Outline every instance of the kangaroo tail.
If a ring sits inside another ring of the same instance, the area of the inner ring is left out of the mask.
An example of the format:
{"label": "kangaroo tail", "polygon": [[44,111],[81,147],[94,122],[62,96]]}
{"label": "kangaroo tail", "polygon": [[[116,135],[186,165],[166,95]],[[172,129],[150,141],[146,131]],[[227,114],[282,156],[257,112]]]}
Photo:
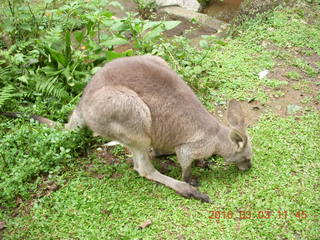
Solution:
{"label": "kangaroo tail", "polygon": [[51,128],[53,128],[57,127],[57,123],[47,118],[42,117],[37,115],[32,115],[26,116],[26,114],[25,113],[17,112],[0,112],[0,116],[1,115],[11,118],[17,118],[26,117],[30,119],[33,119],[39,122],[40,123],[44,124]]}

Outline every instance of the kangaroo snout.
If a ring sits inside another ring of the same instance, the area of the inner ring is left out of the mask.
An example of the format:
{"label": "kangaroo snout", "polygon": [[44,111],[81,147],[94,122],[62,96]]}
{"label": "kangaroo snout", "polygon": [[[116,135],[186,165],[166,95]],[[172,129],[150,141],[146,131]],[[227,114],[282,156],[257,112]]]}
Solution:
{"label": "kangaroo snout", "polygon": [[238,169],[241,171],[245,171],[249,170],[252,166],[252,165],[251,161],[247,161],[249,162],[242,163],[237,165]]}

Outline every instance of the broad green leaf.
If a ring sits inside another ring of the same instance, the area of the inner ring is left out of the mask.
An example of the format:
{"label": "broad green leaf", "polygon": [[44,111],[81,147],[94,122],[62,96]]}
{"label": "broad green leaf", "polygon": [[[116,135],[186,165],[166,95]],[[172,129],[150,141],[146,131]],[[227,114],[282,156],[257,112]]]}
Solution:
{"label": "broad green leaf", "polygon": [[65,37],[65,56],[68,62],[72,61],[71,60],[71,40],[70,31],[67,31]]}
{"label": "broad green leaf", "polygon": [[134,54],[134,53],[133,49],[129,49],[124,52],[121,53],[125,56],[133,56]]}
{"label": "broad green leaf", "polygon": [[51,48],[47,47],[47,51],[48,50],[50,55],[52,58],[53,59],[58,63],[64,66],[67,66],[67,62],[68,62],[65,56],[61,53]]}
{"label": "broad green leaf", "polygon": [[120,45],[128,43],[128,40],[123,38],[112,38],[114,39],[107,40],[101,43],[102,46],[111,47],[116,45]]}
{"label": "broad green leaf", "polygon": [[160,36],[161,33],[167,30],[169,30],[175,27],[180,24],[180,21],[167,21],[163,22],[149,22],[145,24],[143,28],[144,30],[154,27],[154,28],[145,34],[144,37],[145,40],[150,40]]}
{"label": "broad green leaf", "polygon": [[54,67],[50,66],[46,66],[40,69],[40,70],[46,74],[48,76],[54,76],[59,74],[64,70],[62,69],[63,70],[58,70]]}
{"label": "broad green leaf", "polygon": [[126,56],[124,53],[120,53],[113,51],[107,51],[106,53],[106,57],[107,61],[112,61],[114,59]]}
{"label": "broad green leaf", "polygon": [[117,22],[113,25],[111,26],[111,30],[114,31],[120,31],[127,30],[128,28],[127,24],[124,23],[119,21],[120,22]]}
{"label": "broad green leaf", "polygon": [[26,31],[31,32],[32,30],[32,28],[30,24],[24,23],[25,24],[21,24],[20,28]]}
{"label": "broad green leaf", "polygon": [[74,36],[76,40],[79,44],[81,44],[84,38],[85,37],[83,32],[81,31],[76,31],[75,33],[74,31]]}
{"label": "broad green leaf", "polygon": [[105,11],[100,14],[103,16],[109,18],[110,18],[114,15],[112,13],[108,11]]}
{"label": "broad green leaf", "polygon": [[174,28],[180,24],[182,22],[178,21],[164,21],[163,23],[166,30],[170,30]]}
{"label": "broad green leaf", "polygon": [[15,30],[15,26],[12,24],[10,23],[12,22],[9,22],[5,23],[0,23],[2,24],[1,28],[2,28],[4,32],[8,32],[9,33],[14,31]]}
{"label": "broad green leaf", "polygon": [[146,22],[143,26],[143,31],[147,31],[146,30],[157,26],[163,23],[159,21],[148,21],[150,22]]}
{"label": "broad green leaf", "polygon": [[148,32],[144,35],[144,40],[151,40],[160,36],[162,32],[166,31],[165,30],[162,25],[161,25],[157,27]]}
{"label": "broad green leaf", "polygon": [[116,20],[112,19],[108,19],[108,20],[103,21],[103,25],[106,27],[112,27],[117,23]]}
{"label": "broad green leaf", "polygon": [[74,87],[73,79],[71,75],[69,66],[68,66],[61,72],[64,77],[66,78],[67,82],[68,85],[72,87],[73,85]]}

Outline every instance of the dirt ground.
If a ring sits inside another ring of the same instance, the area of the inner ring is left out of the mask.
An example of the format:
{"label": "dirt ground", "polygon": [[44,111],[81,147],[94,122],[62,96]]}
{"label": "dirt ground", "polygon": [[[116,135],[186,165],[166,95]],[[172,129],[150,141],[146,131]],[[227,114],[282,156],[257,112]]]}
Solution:
{"label": "dirt ground", "polygon": [[[282,85],[276,89],[266,88],[265,89],[269,96],[269,100],[264,104],[255,101],[249,102],[243,102],[242,105],[248,119],[250,119],[248,123],[250,125],[254,124],[262,113],[270,110],[280,117],[285,117],[293,114],[287,109],[291,106],[301,107],[301,109],[295,111],[293,115],[299,115],[306,111],[314,109],[320,111],[320,101],[319,97],[320,89],[320,75],[313,77],[309,76],[299,68],[292,66],[290,66],[282,61],[278,61],[276,65],[267,76],[270,79],[275,79],[289,83]],[[316,63],[320,63],[320,57],[315,53],[309,56],[307,56],[294,49],[290,54],[307,62],[313,68],[320,72],[320,67]],[[287,75],[288,72],[296,72],[301,76],[299,80],[290,79]],[[274,50],[274,46],[270,44],[266,49]]]}

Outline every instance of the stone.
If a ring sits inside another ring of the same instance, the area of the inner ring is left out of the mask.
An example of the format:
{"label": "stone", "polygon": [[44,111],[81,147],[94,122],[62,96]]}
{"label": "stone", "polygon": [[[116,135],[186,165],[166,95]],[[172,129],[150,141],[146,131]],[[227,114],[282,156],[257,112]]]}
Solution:
{"label": "stone", "polygon": [[302,110],[303,108],[301,106],[295,105],[288,105],[287,108],[287,113],[290,115],[292,115]]}
{"label": "stone", "polygon": [[259,79],[263,79],[264,78],[269,74],[269,70],[266,70],[266,69],[258,73]]}
{"label": "stone", "polygon": [[[192,28],[197,30],[190,32],[187,37],[190,38],[198,37],[201,35],[209,35],[218,34],[222,32],[227,28],[228,24],[225,22],[218,20],[206,15],[179,7],[168,7],[164,8],[160,8],[158,13],[161,17],[162,14],[166,20],[178,20],[182,22],[175,29],[171,30],[168,36],[175,35],[181,35],[187,30]],[[196,21],[196,24],[192,23]]]}
{"label": "stone", "polygon": [[122,145],[122,144],[116,141],[111,141],[103,145],[106,146],[110,147],[111,146]]}
{"label": "stone", "polygon": [[197,0],[155,0],[157,5],[162,8],[164,7],[177,6],[178,6],[185,9],[197,12],[201,10],[201,6]]}

